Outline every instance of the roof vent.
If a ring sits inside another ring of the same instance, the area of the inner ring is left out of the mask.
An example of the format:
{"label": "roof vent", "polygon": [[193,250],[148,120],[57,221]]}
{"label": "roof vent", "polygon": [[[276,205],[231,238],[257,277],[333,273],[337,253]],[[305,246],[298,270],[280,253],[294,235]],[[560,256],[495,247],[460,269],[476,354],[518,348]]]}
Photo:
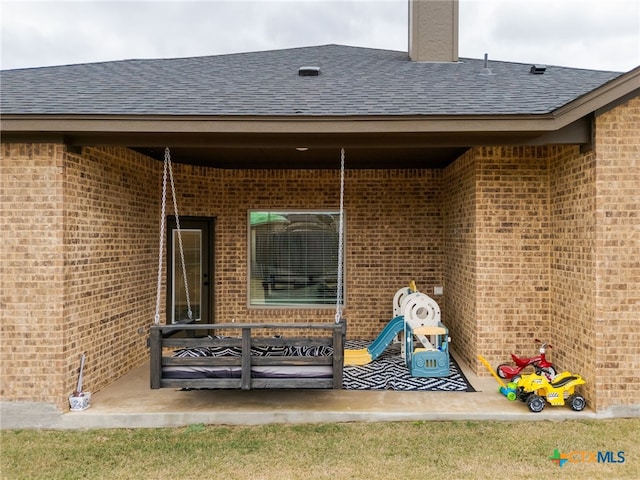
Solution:
{"label": "roof vent", "polygon": [[488,55],[486,52],[484,55],[484,66],[480,74],[479,75],[487,76],[491,76],[494,75],[491,69],[489,68]]}
{"label": "roof vent", "polygon": [[299,76],[318,76],[320,72],[320,67],[314,66],[303,66],[299,68],[298,73]]}
{"label": "roof vent", "polygon": [[535,64],[531,66],[530,71],[531,74],[544,74],[547,68],[546,65],[539,65]]}

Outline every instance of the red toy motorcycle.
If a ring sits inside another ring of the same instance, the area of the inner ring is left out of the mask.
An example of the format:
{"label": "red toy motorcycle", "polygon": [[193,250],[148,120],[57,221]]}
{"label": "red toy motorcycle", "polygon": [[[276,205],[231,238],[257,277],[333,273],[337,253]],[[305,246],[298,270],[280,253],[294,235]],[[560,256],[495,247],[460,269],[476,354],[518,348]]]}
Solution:
{"label": "red toy motorcycle", "polygon": [[529,366],[533,367],[536,374],[541,375],[545,375],[550,382],[556,375],[556,370],[552,363],[546,360],[545,353],[547,348],[552,348],[552,346],[537,339],[535,339],[535,343],[541,343],[539,350],[539,355],[529,358],[521,358],[514,354],[511,354],[512,359],[516,365],[502,364],[499,365],[496,370],[499,377],[505,379],[511,379],[516,376],[521,374],[522,371]]}

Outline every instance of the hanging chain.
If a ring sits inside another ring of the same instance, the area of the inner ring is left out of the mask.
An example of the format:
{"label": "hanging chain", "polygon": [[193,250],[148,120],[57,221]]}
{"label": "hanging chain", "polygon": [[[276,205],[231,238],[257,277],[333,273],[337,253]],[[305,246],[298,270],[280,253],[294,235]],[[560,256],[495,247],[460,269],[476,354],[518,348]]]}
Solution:
{"label": "hanging chain", "polygon": [[338,246],[338,260],[337,283],[336,308],[335,322],[339,323],[342,317],[343,289],[343,262],[344,240],[344,188],[345,153],[342,147],[341,152],[340,183],[340,196],[339,219]]}
{"label": "hanging chain", "polygon": [[167,178],[168,156],[167,149],[165,152],[164,166],[163,173],[162,194],[161,207],[160,230],[159,249],[158,266],[157,287],[156,304],[154,322],[155,325],[159,325],[160,321],[160,307],[162,278],[162,268],[164,247],[165,227],[166,195]]}
{"label": "hanging chain", "polygon": [[166,206],[167,180],[167,176],[169,176],[176,222],[176,228],[178,235],[179,248],[188,312],[188,318],[192,320],[192,314],[184,254],[177,204],[174,181],[171,162],[170,152],[169,147],[165,148],[164,159],[162,192],[159,249],[157,287],[156,304],[154,324],[159,326],[160,320],[160,308],[162,277],[162,268],[164,249],[165,228]]}
{"label": "hanging chain", "polygon": [[178,238],[180,257],[187,304],[187,312],[189,320],[191,320],[193,315],[192,314],[189,290],[188,285],[182,238],[177,204],[171,160],[168,146],[165,150],[165,160],[168,165],[169,175],[172,195],[176,225],[176,230]]}

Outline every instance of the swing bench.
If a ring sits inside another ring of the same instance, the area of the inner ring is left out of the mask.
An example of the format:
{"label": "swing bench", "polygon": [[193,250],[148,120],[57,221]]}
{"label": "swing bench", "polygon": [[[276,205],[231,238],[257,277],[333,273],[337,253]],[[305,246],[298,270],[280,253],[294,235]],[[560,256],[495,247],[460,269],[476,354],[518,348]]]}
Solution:
{"label": "swing bench", "polygon": [[[155,322],[151,327],[148,343],[150,350],[150,389],[168,388],[199,389],[341,389],[343,380],[344,342],[346,335],[346,322],[342,317],[342,272],[344,172],[344,149],[341,154],[341,176],[337,295],[335,323],[237,323],[205,324],[185,323],[170,325],[160,325],[160,311],[167,175],[171,182],[189,321],[192,316],[169,149],[165,150],[156,308]],[[303,337],[300,332],[313,332]]]}
{"label": "swing bench", "polygon": [[[151,327],[150,336],[151,362],[150,367],[152,389],[171,387],[190,389],[342,389],[344,342],[346,322],[319,324],[273,324],[251,323],[172,325]],[[320,332],[318,336],[289,336],[286,332],[305,331]],[[264,336],[265,330],[283,332],[282,336]],[[180,339],[174,335],[179,332],[184,332],[188,335]],[[230,336],[214,335],[215,332],[229,332]]]}

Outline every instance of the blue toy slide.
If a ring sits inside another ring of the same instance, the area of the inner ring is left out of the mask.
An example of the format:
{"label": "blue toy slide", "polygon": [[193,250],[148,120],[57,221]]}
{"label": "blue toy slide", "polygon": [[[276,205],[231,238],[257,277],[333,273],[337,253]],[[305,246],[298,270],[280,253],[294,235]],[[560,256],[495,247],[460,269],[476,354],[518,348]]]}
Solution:
{"label": "blue toy slide", "polygon": [[404,330],[404,316],[401,315],[394,318],[389,322],[375,340],[366,349],[352,350],[344,350],[344,365],[364,365],[378,358],[392,341],[398,333]]}

